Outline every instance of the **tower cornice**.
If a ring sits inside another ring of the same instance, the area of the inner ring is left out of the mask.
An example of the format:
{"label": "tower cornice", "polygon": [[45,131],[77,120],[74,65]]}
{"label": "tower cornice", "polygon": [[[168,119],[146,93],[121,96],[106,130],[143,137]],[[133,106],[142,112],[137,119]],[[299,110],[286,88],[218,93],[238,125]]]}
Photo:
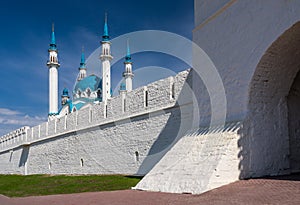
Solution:
{"label": "tower cornice", "polygon": [[52,66],[53,67],[59,68],[60,67],[60,63],[56,62],[49,62],[48,60],[47,65],[49,68],[49,70]]}
{"label": "tower cornice", "polygon": [[123,77],[128,78],[126,77],[130,77],[133,78],[134,76],[134,74],[129,72],[123,72]]}
{"label": "tower cornice", "polygon": [[113,58],[113,56],[111,55],[100,55],[100,60],[103,61],[107,60],[111,61]]}

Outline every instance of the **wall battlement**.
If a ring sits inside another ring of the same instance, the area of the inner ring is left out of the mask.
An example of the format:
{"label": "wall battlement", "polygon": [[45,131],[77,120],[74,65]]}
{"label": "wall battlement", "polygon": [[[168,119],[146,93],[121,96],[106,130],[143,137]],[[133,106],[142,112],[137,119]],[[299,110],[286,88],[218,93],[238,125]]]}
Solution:
{"label": "wall battlement", "polygon": [[120,95],[109,99],[106,103],[102,102],[85,107],[80,110],[51,121],[43,123],[34,127],[30,127],[26,126],[0,137],[0,153],[9,151],[22,146],[27,146],[34,143],[80,131],[80,130],[91,129],[98,126],[104,126],[108,124],[115,123],[128,119],[129,120],[138,116],[144,115],[176,106],[176,101],[185,82],[190,70],[186,70],[179,73],[175,76],[160,80],[134,90],[125,94],[125,99],[122,99]]}

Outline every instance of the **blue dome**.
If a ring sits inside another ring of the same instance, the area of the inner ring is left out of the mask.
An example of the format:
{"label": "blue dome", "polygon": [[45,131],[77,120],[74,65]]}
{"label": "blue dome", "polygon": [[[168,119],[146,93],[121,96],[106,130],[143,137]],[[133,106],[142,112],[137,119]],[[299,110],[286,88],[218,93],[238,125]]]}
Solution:
{"label": "blue dome", "polygon": [[62,96],[64,97],[65,95],[66,97],[70,95],[68,94],[69,92],[67,88],[64,88]]}
{"label": "blue dome", "polygon": [[102,90],[102,79],[101,79],[95,75],[91,75],[87,77],[76,83],[73,93],[77,93],[78,89],[79,90],[82,92],[86,91],[87,87],[88,88],[92,91],[90,92],[97,91],[98,89]]}
{"label": "blue dome", "polygon": [[120,90],[126,90],[126,85],[123,81],[120,86]]}

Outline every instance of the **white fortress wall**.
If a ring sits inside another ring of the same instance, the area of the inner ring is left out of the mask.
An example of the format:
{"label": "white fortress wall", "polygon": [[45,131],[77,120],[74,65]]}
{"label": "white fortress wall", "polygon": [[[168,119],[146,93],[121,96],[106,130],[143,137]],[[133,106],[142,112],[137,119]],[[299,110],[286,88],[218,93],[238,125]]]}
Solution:
{"label": "white fortress wall", "polygon": [[[224,85],[227,101],[227,123],[236,122],[237,128],[233,130],[220,130],[215,133],[196,132],[190,135],[184,136],[142,180],[135,189],[183,193],[201,193],[216,187],[244,178],[283,174],[296,170],[300,170],[298,165],[300,153],[298,148],[300,143],[296,138],[299,132],[299,116],[295,117],[298,111],[295,105],[299,100],[294,93],[298,85],[295,81],[289,95],[291,85],[299,70],[300,24],[300,1],[272,0],[268,1],[252,0],[218,0],[214,1],[202,0],[195,0],[195,28],[193,32],[193,39],[208,55],[215,65]],[[199,76],[193,74],[193,89],[198,101],[200,112],[200,126],[207,126],[211,117],[210,97],[206,87]]]}
{"label": "white fortress wall", "polygon": [[[254,74],[256,68],[260,60],[267,50],[276,39],[300,19],[299,9],[300,5],[300,1],[294,1],[276,0],[272,1],[248,0],[229,0],[224,5],[223,0],[212,1],[202,0],[195,0],[195,14],[196,24],[193,33],[193,41],[199,45],[208,55],[215,65],[223,81],[226,92],[228,104],[228,117],[230,121],[244,119],[248,110],[248,98],[251,80]],[[215,6],[209,16],[204,20],[197,20],[203,18],[203,12],[202,1],[204,5]],[[195,90],[199,99],[203,99],[201,95],[201,91],[206,88],[199,87],[199,94],[196,85]]]}
{"label": "white fortress wall", "polygon": [[238,156],[239,150],[237,146],[239,138],[238,129],[239,131],[239,123],[234,123],[229,125],[225,132],[221,127],[217,128],[211,132],[208,132],[204,130],[196,130],[186,135],[177,142],[171,149],[137,185],[134,189],[153,191],[179,193],[187,193],[198,194],[235,181],[239,179],[239,166],[240,160]]}
{"label": "white fortress wall", "polygon": [[[241,132],[240,147],[243,151],[239,154],[243,156],[240,178],[244,178],[287,173],[291,166],[289,165],[290,155],[288,124],[287,101],[288,91],[299,69],[298,55],[299,41],[299,28],[293,28],[285,37],[281,36],[300,20],[300,1],[274,0],[270,1],[250,0],[231,0],[224,4],[225,1],[213,1],[195,0],[195,14],[196,24],[193,33],[193,39],[210,57],[214,63],[223,81],[227,97],[227,121],[244,121],[244,126]],[[194,79],[194,89],[198,99],[206,101],[205,88]],[[210,15],[206,15],[204,21],[202,12],[204,4],[214,6]],[[200,109],[204,112],[210,109]],[[277,45],[272,46],[273,42]]]}
{"label": "white fortress wall", "polygon": [[[145,175],[166,152],[160,152],[175,139],[172,137],[177,134],[177,130],[171,126],[180,124],[181,119],[180,114],[181,107],[175,105],[177,93],[172,96],[172,83],[175,82],[174,91],[179,93],[190,71],[183,71],[174,77],[170,77],[150,84],[146,86],[127,93],[124,113],[122,110],[121,99],[118,95],[107,101],[107,108],[104,103],[87,106],[81,110],[31,128],[23,128],[21,135],[15,132],[7,136],[1,137],[0,147],[1,149],[0,153],[1,173],[35,174],[40,173],[63,174],[132,174]],[[148,91],[148,104],[145,103],[145,91]],[[105,113],[107,109],[107,117]],[[143,162],[147,159],[147,163]]]}

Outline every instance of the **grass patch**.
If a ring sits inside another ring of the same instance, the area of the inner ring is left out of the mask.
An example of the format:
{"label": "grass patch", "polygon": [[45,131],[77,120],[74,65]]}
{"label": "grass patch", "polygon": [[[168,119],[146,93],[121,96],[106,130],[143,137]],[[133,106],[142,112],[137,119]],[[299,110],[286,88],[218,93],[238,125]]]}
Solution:
{"label": "grass patch", "polygon": [[117,175],[95,175],[73,176],[59,175],[55,176],[45,175],[31,175],[27,176],[15,175],[0,175],[0,194],[10,197],[38,196],[42,195],[63,194],[86,192],[106,191],[121,190],[129,189],[134,186],[140,181],[140,177],[132,177]]}

